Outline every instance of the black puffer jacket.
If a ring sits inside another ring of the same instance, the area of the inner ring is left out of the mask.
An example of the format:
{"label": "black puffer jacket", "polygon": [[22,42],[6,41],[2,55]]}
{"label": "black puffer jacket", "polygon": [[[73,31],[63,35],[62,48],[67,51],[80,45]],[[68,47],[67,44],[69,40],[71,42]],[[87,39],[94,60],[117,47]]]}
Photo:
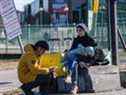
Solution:
{"label": "black puffer jacket", "polygon": [[70,50],[77,48],[79,44],[83,45],[85,47],[91,46],[95,47],[97,45],[95,41],[93,40],[95,39],[93,39],[89,36],[86,34],[85,36],[81,37],[77,36],[79,37],[74,38],[73,43]]}

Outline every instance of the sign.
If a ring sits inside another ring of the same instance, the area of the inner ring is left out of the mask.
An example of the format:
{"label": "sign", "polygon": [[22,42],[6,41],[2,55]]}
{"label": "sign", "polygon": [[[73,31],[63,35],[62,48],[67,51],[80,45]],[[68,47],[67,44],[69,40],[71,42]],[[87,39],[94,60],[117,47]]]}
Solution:
{"label": "sign", "polygon": [[19,21],[18,16],[16,12],[16,7],[15,9],[14,1],[12,0],[0,0],[0,13],[2,17],[4,26],[5,27],[7,39],[10,40],[22,34],[21,29],[21,27]]}

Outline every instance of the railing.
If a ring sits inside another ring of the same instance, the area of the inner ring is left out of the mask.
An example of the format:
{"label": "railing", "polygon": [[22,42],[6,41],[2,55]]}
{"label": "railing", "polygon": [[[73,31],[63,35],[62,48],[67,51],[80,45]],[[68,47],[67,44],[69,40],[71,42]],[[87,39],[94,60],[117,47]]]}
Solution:
{"label": "railing", "polygon": [[[63,26],[55,27],[57,26],[34,26],[28,25],[30,26],[22,26],[22,30],[23,34],[21,36],[23,44],[24,45],[28,44],[26,43],[31,43],[33,44],[39,40],[44,40],[48,41],[50,48],[51,51],[61,51],[61,52],[65,50],[65,49],[69,49],[71,45],[73,39],[76,35],[76,30],[75,25]],[[15,39],[12,41],[7,41],[7,40],[4,34],[4,29],[2,28],[0,28],[0,53],[20,53],[20,50],[19,45],[17,40]],[[94,31],[88,33],[93,37],[95,37],[96,42],[98,43],[98,47],[105,48],[109,47],[108,46],[108,42],[107,35],[108,35],[107,24],[97,24],[96,33],[92,32]],[[126,42],[126,22],[123,23],[119,24],[118,25],[118,26]],[[120,41],[119,42],[119,48],[122,48]]]}
{"label": "railing", "polygon": [[[50,45],[50,50],[53,51],[64,51],[65,49],[69,49],[72,41],[76,34],[75,30],[75,26],[74,25],[64,26],[39,26],[35,25],[37,26],[33,26],[29,25],[31,26],[22,26],[22,32],[23,32],[21,36],[23,44],[24,45],[28,44],[26,43],[31,43],[33,44],[39,40],[43,40],[48,41],[49,47]],[[1,33],[0,40],[0,50],[3,52],[7,52],[5,53],[12,51],[11,53],[14,53],[15,51],[19,53],[20,53],[19,48],[19,46],[17,41],[16,39],[12,40],[14,41],[8,42],[5,36],[4,35],[4,31],[1,27],[0,35]]]}

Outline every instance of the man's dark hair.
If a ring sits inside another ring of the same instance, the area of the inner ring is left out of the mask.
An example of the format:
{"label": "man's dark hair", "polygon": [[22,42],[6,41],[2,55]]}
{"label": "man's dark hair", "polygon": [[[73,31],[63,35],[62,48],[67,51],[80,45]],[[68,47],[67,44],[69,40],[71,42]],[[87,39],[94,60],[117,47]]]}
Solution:
{"label": "man's dark hair", "polygon": [[36,48],[40,47],[45,49],[48,50],[49,50],[49,46],[47,42],[42,40],[43,41],[39,41],[35,43],[35,48]]}

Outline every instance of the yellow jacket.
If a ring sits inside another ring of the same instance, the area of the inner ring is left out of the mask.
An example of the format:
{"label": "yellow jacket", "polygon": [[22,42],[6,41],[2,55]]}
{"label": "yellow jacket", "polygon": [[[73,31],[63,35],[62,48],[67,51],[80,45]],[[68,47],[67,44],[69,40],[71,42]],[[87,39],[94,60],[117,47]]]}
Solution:
{"label": "yellow jacket", "polygon": [[36,78],[38,74],[42,74],[45,75],[49,74],[49,68],[53,67],[56,68],[56,75],[57,77],[64,76],[67,74],[65,73],[67,72],[63,71],[61,61],[61,53],[46,53],[39,57],[36,56],[34,52],[33,47],[29,44],[24,47],[25,53],[26,54],[23,54],[19,62],[18,69],[18,77],[20,81],[20,82],[25,83],[31,82],[32,81],[36,79],[34,78]]}
{"label": "yellow jacket", "polygon": [[41,67],[40,69],[39,61],[39,57],[36,56],[34,52],[33,47],[29,44],[24,47],[25,53],[26,54],[23,54],[19,62],[18,69],[18,77],[20,81],[20,82],[25,83],[31,82],[32,81],[36,79],[34,78],[36,78],[38,74],[48,74],[49,72],[49,68],[47,68]]}
{"label": "yellow jacket", "polygon": [[40,58],[40,68],[44,67],[45,68],[50,68],[54,67],[56,70],[56,77],[61,77],[66,75],[67,73],[67,72],[63,70],[63,64],[61,63],[62,57],[61,53],[59,52],[53,52],[51,53],[47,53],[43,54]]}

